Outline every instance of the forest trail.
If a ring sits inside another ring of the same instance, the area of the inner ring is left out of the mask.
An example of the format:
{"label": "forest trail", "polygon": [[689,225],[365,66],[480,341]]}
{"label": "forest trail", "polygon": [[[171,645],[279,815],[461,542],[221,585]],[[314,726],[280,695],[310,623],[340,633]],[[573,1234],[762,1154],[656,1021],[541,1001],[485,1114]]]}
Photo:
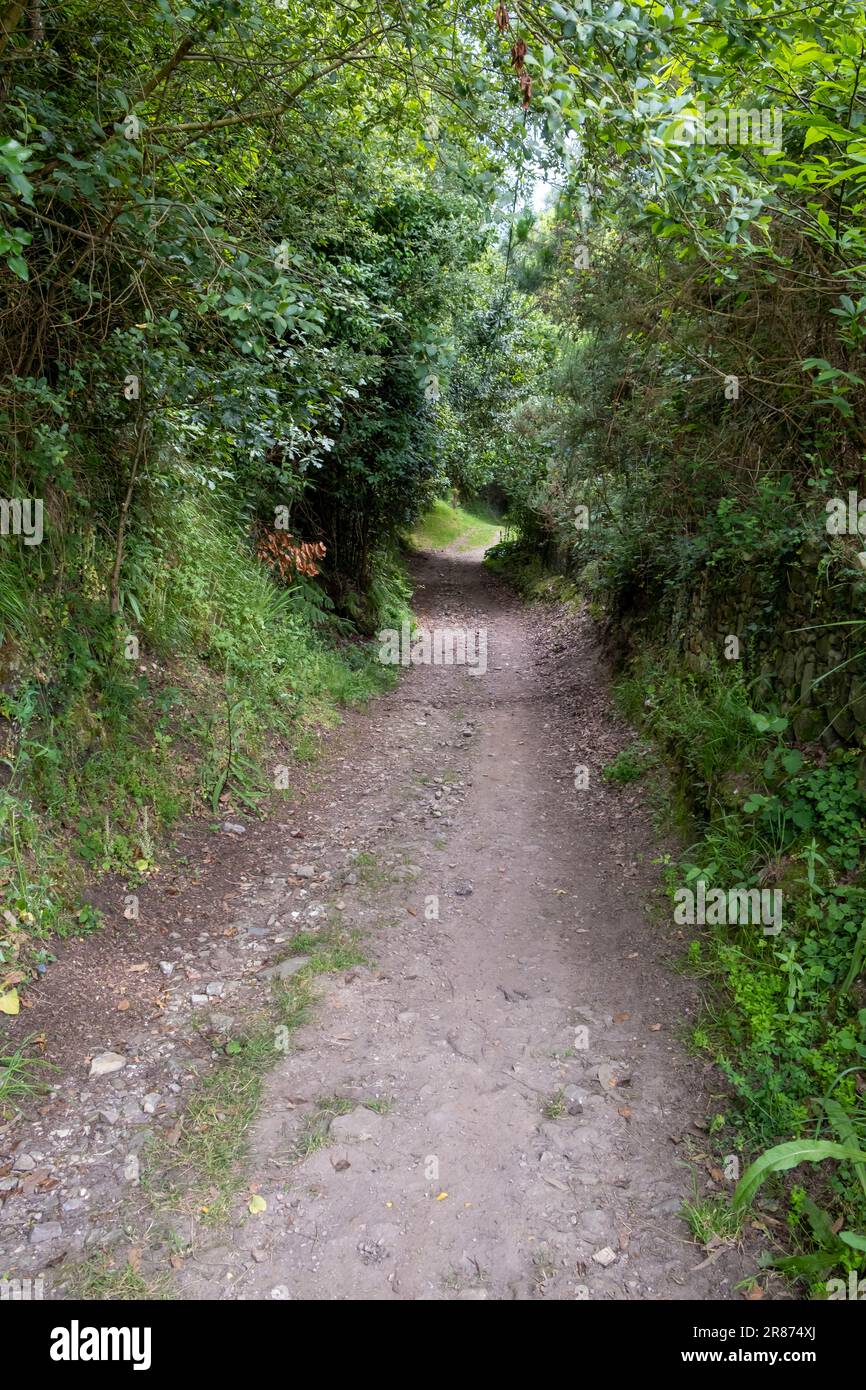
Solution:
{"label": "forest trail", "polygon": [[[417,559],[415,608],[420,628],[487,628],[488,672],[420,664],[365,717],[365,726],[332,785],[332,845],[343,834],[365,845],[368,883],[344,883],[337,892],[342,918],[369,927],[372,963],[328,981],[317,1016],[297,1035],[295,1047],[270,1076],[253,1140],[249,1176],[269,1205],[185,1267],[183,1297],[316,1299],[727,1298],[747,1270],[733,1250],[706,1261],[678,1213],[698,1168],[700,1192],[715,1186],[689,1154],[705,1148],[700,1063],[686,1056],[676,1036],[693,1004],[691,987],[674,975],[639,905],[653,838],[636,794],[606,786],[599,772],[629,735],[610,712],[588,620],[526,608],[481,567],[482,554],[452,548]],[[589,788],[574,789],[574,767],[589,765]],[[438,900],[438,920],[424,919],[433,899]]]}
{"label": "forest trail", "polygon": [[[487,630],[486,670],[429,664],[409,667],[392,692],[346,720],[299,782],[293,802],[243,833],[191,824],[178,837],[179,858],[142,890],[140,921],[65,944],[19,1026],[43,1032],[55,1090],[4,1127],[0,1266],[16,1276],[44,1275],[47,1297],[75,1297],[82,1284],[68,1269],[98,1269],[84,1296],[107,1297],[114,1278],[168,1282],[182,1299],[628,1299],[729,1298],[754,1265],[741,1250],[720,1244],[706,1257],[679,1214],[684,1199],[723,1191],[705,1129],[707,1072],[679,1041],[695,1006],[695,986],[672,968],[685,943],[674,927],[648,923],[643,906],[660,849],[639,791],[604,783],[602,769],[633,736],[610,709],[606,668],[596,655],[590,618],[561,608],[525,605],[457,544],[414,559],[415,611],[420,629]],[[270,996],[261,972],[293,971],[305,957],[284,957],[300,931],[313,958],[328,931],[358,930],[365,962],[311,976],[314,1006],[266,1078],[226,1221],[212,1226],[213,1167],[243,1125],[222,1115],[236,1081],[189,1115],[202,1081],[233,1065],[225,1057]],[[153,1159],[153,1141],[181,1177],[180,1189]],[[575,787],[576,766],[588,767],[588,787]],[[251,1215],[250,1195],[263,1198],[267,1209]]]}

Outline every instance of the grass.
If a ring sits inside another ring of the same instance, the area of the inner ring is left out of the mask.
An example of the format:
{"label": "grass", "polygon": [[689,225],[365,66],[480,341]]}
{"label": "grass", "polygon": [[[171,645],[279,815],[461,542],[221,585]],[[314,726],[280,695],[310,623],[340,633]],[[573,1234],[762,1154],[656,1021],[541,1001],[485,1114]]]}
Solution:
{"label": "grass", "polygon": [[332,1120],[338,1116],[349,1113],[355,1108],[355,1102],[343,1097],[334,1095],[320,1098],[316,1101],[314,1110],[306,1119],[303,1130],[292,1147],[290,1158],[293,1162],[300,1162],[331,1143],[329,1131]]}
{"label": "grass", "polygon": [[270,1007],[262,1016],[250,1019],[247,1033],[232,1037],[225,1045],[224,1057],[200,1082],[186,1108],[174,1143],[161,1139],[149,1152],[143,1183],[155,1202],[195,1211],[206,1225],[225,1223],[244,1184],[243,1161],[247,1153],[249,1131],[258,1112],[266,1073],[290,1048],[292,1034],[308,1020],[315,1002],[313,982],[318,975],[339,973],[367,960],[358,944],[359,932],[331,926],[318,933],[300,933],[292,942],[288,954],[311,957],[296,974],[283,981],[274,981]]}
{"label": "grass", "polygon": [[160,1139],[149,1152],[144,1186],[151,1195],[164,1198],[170,1205],[182,1205],[197,1212],[206,1224],[218,1224],[228,1217],[241,1183],[240,1166],[248,1148],[248,1133],[259,1107],[264,1073],[279,1055],[274,1029],[233,1040],[235,1051],[224,1062],[220,1062],[199,1084],[182,1117],[179,1137],[174,1145]]}
{"label": "grass", "polygon": [[728,1198],[720,1193],[701,1200],[696,1194],[694,1200],[684,1202],[681,1214],[686,1221],[693,1237],[698,1244],[705,1247],[713,1240],[731,1242],[738,1237],[742,1223],[741,1215],[733,1212]]}
{"label": "grass", "polygon": [[42,1077],[42,1069],[54,1069],[52,1064],[39,1057],[27,1056],[25,1051],[35,1040],[31,1037],[24,1040],[14,1052],[6,1055],[0,1055],[0,1116],[16,1109],[21,1101],[29,1097],[46,1092],[48,1088]]}
{"label": "grass", "polygon": [[375,855],[367,851],[363,851],[354,857],[352,864],[353,870],[357,873],[360,884],[369,889],[380,890],[397,881],[397,877],[393,871],[380,863]]}
{"label": "grass", "polygon": [[412,547],[421,550],[437,550],[456,545],[457,551],[466,551],[494,545],[499,541],[503,524],[491,511],[480,504],[473,504],[472,508],[454,507],[442,499],[435,501],[430,511],[416,523],[409,537]]}
{"label": "grass", "polygon": [[364,1108],[383,1116],[389,1114],[393,1110],[394,1102],[392,1098],[377,1098],[373,1097],[362,1102]]}
{"label": "grass", "polygon": [[[87,877],[118,872],[134,883],[157,869],[167,834],[185,815],[216,817],[254,811],[283,791],[292,766],[316,757],[322,731],[339,723],[342,708],[363,703],[393,683],[396,674],[377,660],[375,644],[349,639],[311,580],[288,588],[253,557],[238,522],[209,500],[193,496],[161,517],[158,543],[133,539],[124,564],[123,609],[119,623],[110,618],[102,594],[72,596],[54,583],[24,593],[23,620],[16,626],[16,670],[41,674],[17,679],[11,691],[0,692],[0,756],[9,772],[0,796],[0,966],[31,970],[47,940],[98,928],[99,919],[81,908]],[[378,577],[383,605],[399,601],[401,577],[388,557]],[[17,578],[11,561],[0,554],[0,593]],[[71,572],[84,562],[70,536],[62,562]],[[139,646],[128,660],[124,643],[131,636]]]}
{"label": "grass", "polygon": [[128,1260],[121,1264],[115,1264],[110,1254],[99,1252],[78,1263],[67,1265],[61,1270],[61,1280],[70,1299],[85,1301],[165,1301],[171,1297],[166,1276],[145,1278]]}
{"label": "grass", "polygon": [[566,1112],[566,1105],[564,1091],[559,1090],[548,1098],[543,1107],[542,1112],[545,1119],[552,1120],[556,1120],[562,1117]]}

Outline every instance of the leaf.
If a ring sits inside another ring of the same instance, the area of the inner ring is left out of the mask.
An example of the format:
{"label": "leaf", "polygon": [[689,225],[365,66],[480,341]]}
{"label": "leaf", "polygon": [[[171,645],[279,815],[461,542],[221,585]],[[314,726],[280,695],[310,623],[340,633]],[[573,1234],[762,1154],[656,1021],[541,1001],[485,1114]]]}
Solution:
{"label": "leaf", "polygon": [[[849,1147],[856,1148],[859,1143],[859,1138],[850,1117],[839,1103],[828,1095],[823,1101],[823,1107],[838,1137]],[[855,1163],[855,1171],[866,1194],[866,1169],[861,1163]],[[858,947],[862,945],[865,923],[858,936]],[[859,966],[859,952],[855,948],[854,961]],[[843,994],[848,981],[843,988]]]}
{"label": "leaf", "polygon": [[20,1011],[20,1002],[17,989],[13,988],[0,995],[0,1012],[10,1015],[17,1015]]}
{"label": "leaf", "polygon": [[826,1158],[856,1162],[866,1162],[866,1154],[862,1150],[829,1141],[817,1140],[797,1140],[778,1145],[768,1150],[746,1169],[731,1199],[734,1211],[742,1211],[750,1205],[763,1182],[773,1173],[790,1170],[803,1162],[819,1162]]}
{"label": "leaf", "polygon": [[267,1210],[267,1202],[261,1195],[257,1194],[251,1198],[248,1208],[251,1214],[259,1214]]}

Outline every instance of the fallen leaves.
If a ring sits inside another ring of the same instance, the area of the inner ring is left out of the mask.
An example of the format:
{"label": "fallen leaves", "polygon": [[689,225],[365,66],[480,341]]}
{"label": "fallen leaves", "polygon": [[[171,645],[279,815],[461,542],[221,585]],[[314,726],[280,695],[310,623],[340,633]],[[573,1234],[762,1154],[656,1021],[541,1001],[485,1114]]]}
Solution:
{"label": "fallen leaves", "polygon": [[20,1011],[20,1001],[17,989],[13,987],[0,996],[0,1012],[12,1016],[18,1015]]}

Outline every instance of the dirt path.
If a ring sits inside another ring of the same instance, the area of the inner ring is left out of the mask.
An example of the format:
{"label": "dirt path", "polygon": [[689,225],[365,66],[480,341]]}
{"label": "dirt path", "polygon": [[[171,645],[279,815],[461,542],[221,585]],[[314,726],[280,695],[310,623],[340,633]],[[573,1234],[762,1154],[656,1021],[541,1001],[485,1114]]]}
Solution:
{"label": "dirt path", "polygon": [[[637,792],[605,785],[599,773],[631,735],[611,714],[588,620],[546,608],[529,610],[481,568],[480,555],[452,549],[417,560],[415,606],[420,627],[487,629],[487,671],[429,665],[410,668],[397,689],[336,734],[293,813],[204,851],[190,843],[194,871],[143,912],[143,929],[66,952],[36,1005],[46,1019],[66,989],[72,1051],[51,1040],[65,1075],[48,1103],[7,1129],[9,1161],[0,1167],[0,1264],[22,1276],[53,1270],[96,1250],[132,1248],[148,1273],[169,1272],[181,1298],[329,1299],[729,1298],[755,1261],[726,1247],[705,1258],[678,1214],[685,1197],[722,1189],[705,1129],[707,1073],[678,1040],[694,1006],[694,987],[670,969],[675,930],[650,926],[640,906],[659,846]],[[166,1225],[141,1201],[140,1174],[149,1136],[168,1132],[236,1019],[262,995],[261,972],[301,928],[315,934],[326,922],[361,928],[368,963],[316,978],[319,1003],[267,1080],[246,1166],[250,1190],[265,1198],[267,1210],[251,1216],[247,1190],[217,1235],[192,1211]],[[92,1054],[114,1048],[123,1067],[103,1077],[89,1076]],[[132,1019],[111,1013],[119,982],[136,1001]],[[589,767],[588,787],[575,788],[575,766]]]}
{"label": "dirt path", "polygon": [[[686,1058],[674,1035],[692,1006],[689,988],[658,960],[656,940],[639,907],[639,859],[652,849],[646,814],[627,793],[607,788],[598,775],[625,737],[608,712],[589,632],[572,618],[561,633],[520,605],[480,567],[480,555],[451,551],[427,557],[417,565],[416,610],[420,627],[487,628],[488,672],[419,665],[371,715],[362,746],[348,765],[339,814],[375,853],[375,885],[341,887],[344,917],[376,925],[369,941],[376,965],[351,971],[324,990],[322,1011],[269,1081],[249,1168],[269,1206],[188,1269],[184,1295],[330,1299],[691,1298],[727,1298],[744,1270],[732,1253],[706,1267],[677,1212],[693,1187],[679,1142],[706,1110],[698,1094],[701,1064]],[[331,1140],[294,1165],[291,1154],[306,1142],[318,1102]],[[590,766],[589,789],[574,787],[576,764]]]}

